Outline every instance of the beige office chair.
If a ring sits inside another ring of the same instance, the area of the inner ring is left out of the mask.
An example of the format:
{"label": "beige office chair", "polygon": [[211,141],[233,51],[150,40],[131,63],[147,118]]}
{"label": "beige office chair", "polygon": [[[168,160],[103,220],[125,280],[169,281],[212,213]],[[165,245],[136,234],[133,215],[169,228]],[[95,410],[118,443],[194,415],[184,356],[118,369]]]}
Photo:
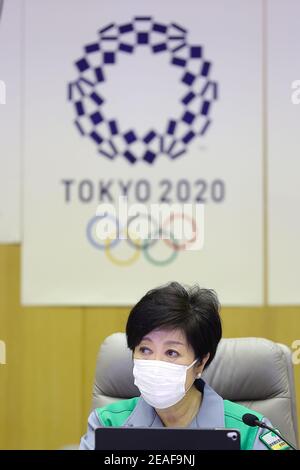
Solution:
{"label": "beige office chair", "polygon": [[[215,358],[203,374],[203,379],[218,393],[224,398],[239,403],[259,412],[269,418],[274,426],[278,428],[286,438],[297,446],[298,442],[297,421],[293,367],[291,357],[291,352],[287,346],[261,338],[221,339]],[[133,382],[132,367],[132,355],[126,344],[126,337],[124,333],[115,333],[105,339],[100,348],[97,359],[92,408],[101,407],[118,400],[131,398],[140,394]]]}

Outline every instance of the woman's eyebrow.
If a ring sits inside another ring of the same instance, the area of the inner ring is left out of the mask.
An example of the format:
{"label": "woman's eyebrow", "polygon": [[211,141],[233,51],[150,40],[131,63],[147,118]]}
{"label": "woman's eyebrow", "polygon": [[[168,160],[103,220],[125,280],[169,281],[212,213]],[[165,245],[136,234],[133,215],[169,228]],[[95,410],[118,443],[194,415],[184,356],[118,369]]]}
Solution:
{"label": "woman's eyebrow", "polygon": [[[168,340],[163,343],[166,345],[170,345],[174,344],[179,345],[186,346],[186,344],[182,342],[174,340]],[[151,338],[146,336],[143,338],[142,338],[141,342],[144,341],[148,341],[153,342]]]}
{"label": "woman's eyebrow", "polygon": [[185,344],[179,341],[171,340],[167,340],[169,341],[165,341],[164,344],[169,344],[167,345],[172,344],[176,344],[185,346]]}

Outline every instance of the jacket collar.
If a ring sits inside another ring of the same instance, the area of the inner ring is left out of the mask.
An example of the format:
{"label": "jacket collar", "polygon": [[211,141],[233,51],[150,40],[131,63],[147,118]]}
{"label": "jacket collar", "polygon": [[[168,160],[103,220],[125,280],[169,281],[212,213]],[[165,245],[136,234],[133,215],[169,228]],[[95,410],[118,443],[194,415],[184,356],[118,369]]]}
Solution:
{"label": "jacket collar", "polygon": [[[224,417],[224,408],[223,399],[208,385],[201,379],[197,380],[195,384],[198,390],[202,392],[203,396],[201,405],[198,413],[190,424],[189,428],[224,428],[225,424]],[[135,427],[163,427],[163,424],[161,420],[153,407],[148,404],[141,396],[134,410],[122,426]]]}

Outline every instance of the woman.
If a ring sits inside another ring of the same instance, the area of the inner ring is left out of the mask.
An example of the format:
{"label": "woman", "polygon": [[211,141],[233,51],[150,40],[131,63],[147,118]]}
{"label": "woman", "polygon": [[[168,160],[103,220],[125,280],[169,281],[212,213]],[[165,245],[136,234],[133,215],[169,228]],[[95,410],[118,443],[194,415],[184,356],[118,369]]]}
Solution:
{"label": "woman", "polygon": [[[221,320],[219,314],[220,304],[214,291],[197,287],[186,288],[175,281],[167,285],[151,290],[132,308],[127,321],[126,331],[128,347],[133,351],[133,368],[134,382],[141,392],[141,397],[122,401],[94,410],[89,417],[87,434],[81,439],[80,449],[94,449],[94,433],[96,428],[102,426],[129,426],[211,428],[235,428],[241,432],[241,449],[268,449],[262,438],[267,431],[257,427],[250,427],[243,423],[242,416],[251,410],[222,398],[200,378],[203,371],[212,361],[222,334]],[[258,417],[271,426],[270,422],[259,413],[255,413]]]}

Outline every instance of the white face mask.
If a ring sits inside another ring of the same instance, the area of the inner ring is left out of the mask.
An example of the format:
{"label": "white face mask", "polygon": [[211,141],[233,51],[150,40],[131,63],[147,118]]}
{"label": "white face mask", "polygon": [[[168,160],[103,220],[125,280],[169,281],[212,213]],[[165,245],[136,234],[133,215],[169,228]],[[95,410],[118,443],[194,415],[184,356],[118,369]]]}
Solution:
{"label": "white face mask", "polygon": [[[186,392],[185,387],[187,370],[191,368],[196,363],[198,359],[188,366],[184,365],[180,365],[164,361],[154,360],[150,360],[134,359],[134,363],[133,374],[135,379],[134,384],[139,388],[141,395],[148,404],[157,409],[163,409],[172,406],[180,401],[185,396]],[[198,379],[202,374],[197,374]]]}

